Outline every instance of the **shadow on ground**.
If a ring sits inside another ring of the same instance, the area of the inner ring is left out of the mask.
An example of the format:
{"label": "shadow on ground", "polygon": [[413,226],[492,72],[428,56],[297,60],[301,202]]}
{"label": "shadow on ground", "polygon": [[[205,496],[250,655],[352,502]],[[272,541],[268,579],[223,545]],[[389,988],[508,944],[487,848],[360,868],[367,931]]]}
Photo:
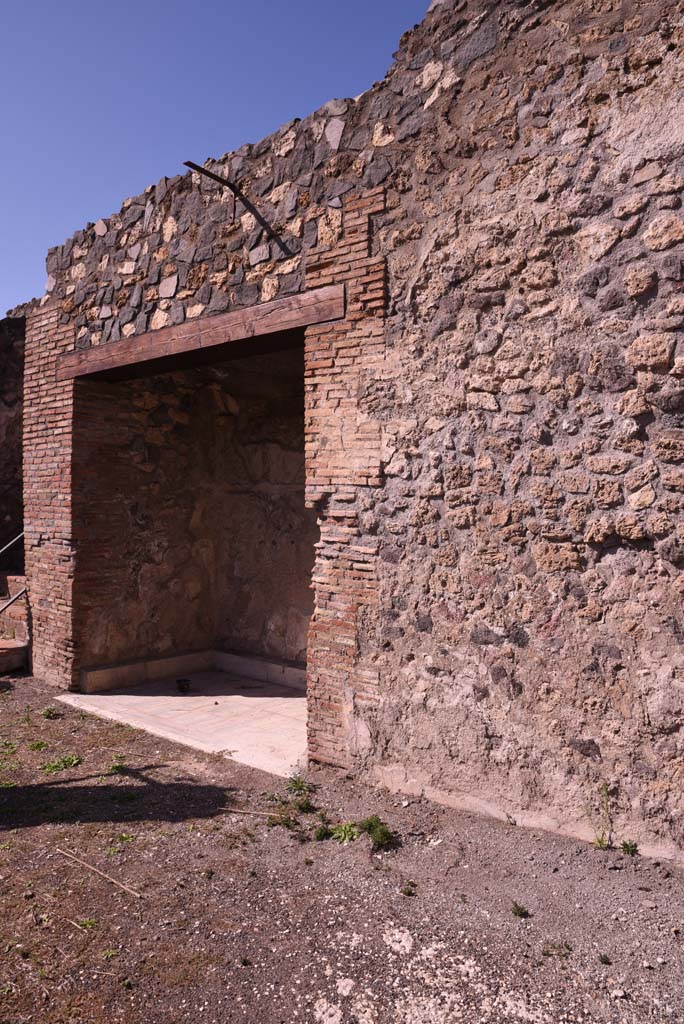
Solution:
{"label": "shadow on ground", "polygon": [[229,788],[195,783],[189,780],[161,781],[150,776],[149,772],[164,765],[151,765],[141,769],[125,769],[103,782],[88,784],[95,776],[29,785],[18,785],[0,791],[0,831],[49,824],[69,824],[99,822],[159,821],[174,822],[200,818],[212,818],[226,812],[231,807],[233,791]]}

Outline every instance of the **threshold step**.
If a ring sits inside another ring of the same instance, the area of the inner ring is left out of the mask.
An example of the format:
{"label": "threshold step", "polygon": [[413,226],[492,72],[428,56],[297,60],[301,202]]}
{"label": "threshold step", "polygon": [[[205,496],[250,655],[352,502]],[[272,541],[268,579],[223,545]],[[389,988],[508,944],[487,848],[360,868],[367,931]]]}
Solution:
{"label": "threshold step", "polygon": [[26,667],[28,660],[28,645],[25,641],[0,639],[0,674],[21,670]]}

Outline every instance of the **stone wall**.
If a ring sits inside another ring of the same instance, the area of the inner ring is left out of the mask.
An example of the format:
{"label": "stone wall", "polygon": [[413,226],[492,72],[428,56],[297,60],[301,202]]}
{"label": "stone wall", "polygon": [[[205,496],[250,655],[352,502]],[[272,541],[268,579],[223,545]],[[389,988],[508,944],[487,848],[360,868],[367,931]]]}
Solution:
{"label": "stone wall", "polygon": [[[151,331],[298,293],[303,288],[305,255],[318,247],[329,248],[341,238],[343,198],[354,190],[374,188],[388,176],[391,167],[380,150],[371,146],[369,130],[358,126],[358,102],[335,99],[305,120],[292,122],[264,141],[205,163],[211,169],[239,183],[278,235],[281,243],[271,240],[248,210],[234,200],[230,190],[194,172],[161,181],[136,197],[126,200],[120,212],[87,227],[48,254],[48,297],[59,305],[61,323],[74,325],[77,348],[88,348]],[[349,146],[341,153],[341,139],[348,134]]]}
{"label": "stone wall", "polygon": [[[20,318],[8,318],[0,321],[0,548],[20,533],[23,527],[22,476],[22,410],[24,343],[24,320]],[[23,569],[23,548],[21,545],[0,557],[0,572],[17,572]]]}
{"label": "stone wall", "polygon": [[[401,95],[421,96],[420,132],[414,140],[410,190],[392,199],[377,244],[389,257],[388,365],[382,392],[361,397],[385,420],[385,485],[371,500],[363,525],[381,541],[381,704],[365,717],[370,734],[366,765],[388,784],[578,834],[638,832],[644,843],[671,850],[683,846],[684,664],[682,657],[683,430],[684,84],[680,56],[684,34],[681,7],[675,4],[572,4],[499,4],[477,13],[464,4],[441,4],[409,41],[403,59],[415,75]],[[398,132],[390,125],[387,154],[397,168],[409,162]]]}
{"label": "stone wall", "polygon": [[313,578],[317,600],[309,640],[310,752],[398,788],[587,836],[609,829],[666,852],[683,847],[684,675],[680,641],[684,522],[683,259],[684,118],[683,17],[679,3],[501,2],[497,4],[444,0],[404,39],[388,76],[356,100],[336,101],[258,144],[209,164],[238,182],[274,225],[292,255],[285,256],[226,191],[193,175],[163,181],[49,254],[49,311],[83,348],[334,281],[347,285],[346,320],[306,330],[306,487],[322,526]]}

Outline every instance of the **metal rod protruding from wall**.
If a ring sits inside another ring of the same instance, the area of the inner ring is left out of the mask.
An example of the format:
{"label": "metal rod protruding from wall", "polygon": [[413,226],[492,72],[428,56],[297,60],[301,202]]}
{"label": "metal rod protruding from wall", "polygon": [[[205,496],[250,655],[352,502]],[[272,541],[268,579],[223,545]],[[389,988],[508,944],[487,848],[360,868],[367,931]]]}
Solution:
{"label": "metal rod protruding from wall", "polygon": [[242,204],[248,212],[252,214],[266,233],[279,247],[284,254],[289,257],[294,255],[285,243],[277,234],[258,210],[244,194],[237,184],[191,161],[185,161],[184,165],[200,174],[212,179],[230,189],[233,194]]}

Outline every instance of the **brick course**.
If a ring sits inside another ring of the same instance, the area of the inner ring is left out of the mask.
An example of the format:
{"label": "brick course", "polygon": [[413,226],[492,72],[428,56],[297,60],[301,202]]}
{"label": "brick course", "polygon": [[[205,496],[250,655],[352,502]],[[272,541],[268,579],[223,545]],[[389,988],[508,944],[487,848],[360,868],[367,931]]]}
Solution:
{"label": "brick course", "polygon": [[73,605],[74,553],[72,538],[71,462],[72,448],[73,382],[58,383],[55,378],[56,355],[74,348],[74,330],[71,324],[60,324],[60,310],[48,302],[28,316],[27,324],[24,388],[24,487],[26,575],[28,580],[31,617],[33,672],[58,686],[70,686],[74,676]]}
{"label": "brick course", "polygon": [[380,188],[345,203],[341,239],[334,249],[310,252],[306,265],[306,282],[309,287],[346,282],[346,317],[342,322],[307,328],[305,367],[306,395],[306,492],[308,505],[318,508],[321,531],[313,577],[315,608],[310,629],[308,657],[309,752],[312,759],[351,767],[357,753],[357,738],[354,734],[354,713],[357,700],[374,700],[377,695],[377,673],[365,663],[359,648],[359,627],[364,617],[377,618],[377,545],[363,538],[358,507],[367,491],[380,483],[382,454],[380,425],[359,410],[358,395],[366,382],[382,375],[385,342],[386,260],[372,253],[372,216],[385,210],[384,189]]}

